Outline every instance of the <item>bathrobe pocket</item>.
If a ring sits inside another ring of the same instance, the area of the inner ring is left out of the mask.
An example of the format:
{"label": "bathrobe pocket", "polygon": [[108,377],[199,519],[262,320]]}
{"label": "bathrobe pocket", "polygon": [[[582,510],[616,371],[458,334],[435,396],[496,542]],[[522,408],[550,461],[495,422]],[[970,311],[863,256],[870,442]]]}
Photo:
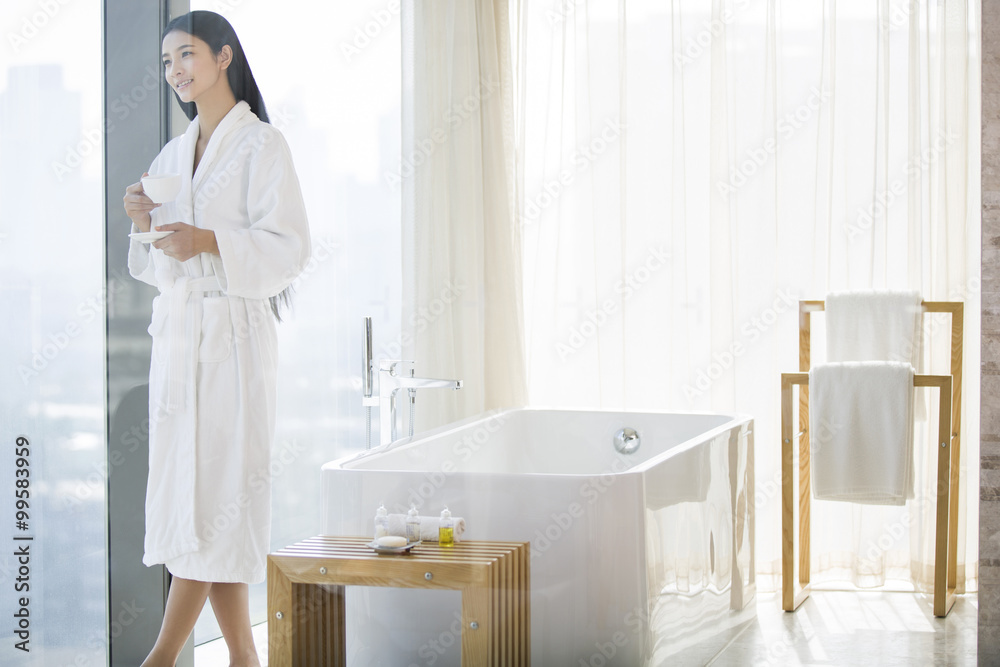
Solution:
{"label": "bathrobe pocket", "polygon": [[228,296],[204,297],[203,302],[203,311],[199,349],[199,362],[215,363],[223,361],[229,357],[232,352],[233,340],[233,327]]}

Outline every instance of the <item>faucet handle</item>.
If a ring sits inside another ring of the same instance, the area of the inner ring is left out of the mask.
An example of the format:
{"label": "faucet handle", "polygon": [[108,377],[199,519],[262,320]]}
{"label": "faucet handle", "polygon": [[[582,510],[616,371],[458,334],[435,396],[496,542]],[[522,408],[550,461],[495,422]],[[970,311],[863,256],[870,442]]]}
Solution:
{"label": "faucet handle", "polygon": [[[415,361],[411,360],[385,359],[381,359],[379,362],[380,371],[386,371],[393,375],[398,375],[400,371],[409,370],[412,372]],[[406,365],[410,365],[407,370]]]}

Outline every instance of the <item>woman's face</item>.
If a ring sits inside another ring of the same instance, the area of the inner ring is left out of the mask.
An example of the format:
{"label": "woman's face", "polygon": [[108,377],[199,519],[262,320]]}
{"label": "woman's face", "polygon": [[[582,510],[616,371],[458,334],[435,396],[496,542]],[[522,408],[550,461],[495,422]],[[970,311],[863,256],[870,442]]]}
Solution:
{"label": "woman's face", "polygon": [[202,39],[181,31],[172,31],[163,39],[162,54],[166,81],[177,93],[182,102],[196,102],[199,97],[221,85],[228,87],[225,71],[231,61],[231,49],[227,44],[217,56],[213,54],[210,46]]}

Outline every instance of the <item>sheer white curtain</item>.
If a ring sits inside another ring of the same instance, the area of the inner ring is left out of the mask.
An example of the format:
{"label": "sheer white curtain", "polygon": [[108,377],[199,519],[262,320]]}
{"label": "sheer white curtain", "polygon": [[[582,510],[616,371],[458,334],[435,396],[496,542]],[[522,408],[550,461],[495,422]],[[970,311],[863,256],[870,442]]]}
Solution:
{"label": "sheer white curtain", "polygon": [[417,430],[423,430],[490,409],[523,405],[526,400],[521,292],[521,252],[519,230],[514,221],[513,169],[514,147],[508,8],[506,0],[477,0],[457,3],[405,2],[402,11],[404,37],[403,154],[399,173],[387,175],[403,190],[403,354],[416,362],[416,375],[463,379],[461,391],[423,391],[417,398]]}
{"label": "sheer white curtain", "polygon": [[[736,411],[754,416],[756,429],[758,582],[764,589],[780,587],[779,373],[797,370],[797,298],[823,298],[828,291],[865,288],[918,289],[926,300],[965,300],[965,373],[959,541],[959,588],[976,589],[978,543],[979,192],[978,9],[977,3],[846,0],[796,4],[776,0],[519,2],[512,8],[517,132],[517,216],[524,249],[525,352],[531,405],[690,411]],[[928,588],[933,566],[933,479],[936,462],[927,434],[936,426],[936,410],[927,407],[916,440],[918,497],[904,508],[813,502],[813,581]],[[947,372],[948,323],[927,319],[922,372]]]}

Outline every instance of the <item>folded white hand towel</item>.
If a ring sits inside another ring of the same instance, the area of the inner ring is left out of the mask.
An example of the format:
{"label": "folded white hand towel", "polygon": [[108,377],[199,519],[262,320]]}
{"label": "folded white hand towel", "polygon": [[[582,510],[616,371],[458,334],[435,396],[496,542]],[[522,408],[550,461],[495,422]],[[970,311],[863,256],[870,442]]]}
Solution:
{"label": "folded white hand towel", "polygon": [[916,370],[920,355],[920,338],[921,298],[918,291],[873,291],[835,292],[828,294],[825,301],[827,348],[826,362],[866,361],[872,360],[887,361],[908,361]]}
{"label": "folded white hand towel", "polygon": [[847,501],[866,504],[902,505],[913,496],[913,368],[908,362],[869,361],[823,364],[815,367],[809,372],[811,465],[813,496],[818,499]]}
{"label": "folded white hand towel", "polygon": [[[419,516],[420,524],[420,541],[438,541],[439,537],[438,532],[440,521],[440,517]],[[388,531],[390,535],[406,537],[405,524],[407,514],[388,514],[389,522]],[[464,518],[453,516],[454,528],[453,532],[455,541],[459,541],[466,527]]]}

